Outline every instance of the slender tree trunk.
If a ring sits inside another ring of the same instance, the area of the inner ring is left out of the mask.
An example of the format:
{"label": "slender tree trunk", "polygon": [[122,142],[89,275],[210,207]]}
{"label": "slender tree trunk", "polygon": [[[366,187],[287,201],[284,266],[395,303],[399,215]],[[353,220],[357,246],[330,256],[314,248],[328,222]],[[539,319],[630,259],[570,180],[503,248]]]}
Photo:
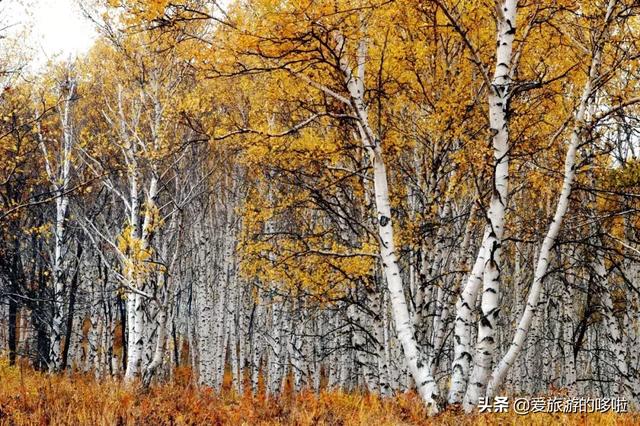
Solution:
{"label": "slender tree trunk", "polygon": [[53,314],[51,330],[50,357],[50,369],[53,371],[60,371],[62,367],[61,345],[62,333],[64,301],[64,286],[65,282],[64,278],[63,255],[65,235],[65,227],[66,209],[69,199],[65,196],[61,196],[56,201],[56,218],[54,235],[55,239],[53,270],[54,287],[53,292]]}
{"label": "slender tree trunk", "polygon": [[474,264],[463,290],[456,304],[456,316],[454,324],[454,356],[452,366],[452,370],[451,387],[449,393],[448,400],[450,404],[461,403],[466,392],[471,364],[473,360],[471,344],[471,325],[473,309],[476,305],[478,294],[482,281],[482,275],[486,262],[487,251],[486,246],[488,239],[488,230],[486,230]]}
{"label": "slender tree trunk", "polygon": [[39,133],[39,142],[44,158],[45,167],[52,187],[52,191],[56,196],[56,213],[53,231],[54,237],[54,247],[52,259],[53,284],[52,301],[52,311],[50,341],[50,371],[60,371],[62,367],[62,350],[61,343],[63,331],[64,315],[64,299],[65,281],[64,260],[66,252],[66,241],[67,235],[66,219],[69,200],[68,191],[71,178],[71,152],[73,141],[73,129],[71,123],[71,105],[75,95],[75,82],[71,82],[62,105],[60,117],[62,132],[62,139],[60,144],[57,163],[52,163],[43,136]]}
{"label": "slender tree trunk", "polygon": [[[576,171],[575,169],[577,149],[582,140],[581,135],[585,125],[585,117],[589,103],[594,91],[593,85],[598,77],[601,61],[604,37],[600,37],[600,42],[593,55],[588,77],[586,81],[576,115],[575,122],[565,160],[564,175],[561,193],[557,204],[555,213],[539,252],[533,282],[530,289],[525,310],[520,320],[511,345],[494,372],[487,392],[487,396],[493,396],[501,385],[508,371],[519,353],[528,333],[538,302],[544,279],[549,265],[551,250],[561,229],[562,223],[569,206],[569,198],[571,194]],[[616,0],[609,0],[604,26],[607,26],[611,20]]]}
{"label": "slender tree trunk", "polygon": [[79,286],[80,260],[82,255],[83,249],[81,242],[78,242],[76,253],[76,263],[73,277],[72,278],[69,293],[69,301],[67,314],[66,331],[65,339],[62,351],[61,362],[60,366],[63,370],[67,368],[69,351],[73,328],[73,319],[75,312],[75,307],[77,291]]}
{"label": "slender tree trunk", "polygon": [[[378,226],[379,252],[388,289],[392,312],[397,336],[402,346],[409,369],[422,399],[431,414],[435,414],[439,410],[437,400],[438,390],[435,380],[431,377],[424,355],[420,353],[415,336],[415,332],[404,292],[403,281],[398,264],[395,244],[386,166],[384,162],[381,140],[375,135],[369,123],[367,107],[364,102],[364,83],[367,43],[363,38],[358,44],[357,65],[357,76],[352,73],[350,64],[344,56],[340,60],[340,64],[355,112],[362,143],[368,153],[373,169],[374,192]],[[336,37],[338,52],[343,51],[345,39],[340,35]]]}
{"label": "slender tree trunk", "polygon": [[608,349],[612,352],[612,364],[615,369],[615,374],[616,378],[615,383],[614,394],[628,399],[632,396],[629,387],[627,359],[627,349],[623,344],[623,337],[618,320],[615,315],[613,303],[611,295],[612,291],[607,272],[603,255],[600,255],[595,261],[594,269],[601,288],[601,309],[607,330]]}
{"label": "slender tree trunk", "polygon": [[[168,311],[168,299],[169,293],[165,287],[162,303],[158,308],[159,310],[156,320],[158,333],[152,361],[145,369],[142,378],[142,384],[143,388],[148,388],[154,375],[161,366],[163,362],[166,338]],[[166,286],[168,278],[166,272],[163,280]]]}
{"label": "slender tree trunk", "polygon": [[502,237],[504,233],[504,222],[509,192],[508,186],[509,172],[509,136],[508,105],[511,94],[511,75],[513,44],[516,32],[517,0],[507,0],[497,4],[498,15],[496,64],[489,94],[489,115],[490,129],[493,135],[492,139],[494,159],[494,170],[492,194],[487,217],[486,261],[483,276],[483,291],[481,301],[481,309],[473,373],[463,403],[465,410],[469,411],[477,405],[479,398],[483,396],[490,376],[496,347],[496,330],[498,324]]}
{"label": "slender tree trunk", "polygon": [[563,368],[564,384],[567,389],[570,396],[577,396],[577,375],[574,352],[573,329],[573,320],[575,313],[573,308],[574,304],[574,298],[573,279],[569,278],[568,282],[565,284],[564,291],[565,302],[562,306],[563,310],[563,322],[562,326],[563,332],[563,340],[562,344],[563,352],[564,364]]}

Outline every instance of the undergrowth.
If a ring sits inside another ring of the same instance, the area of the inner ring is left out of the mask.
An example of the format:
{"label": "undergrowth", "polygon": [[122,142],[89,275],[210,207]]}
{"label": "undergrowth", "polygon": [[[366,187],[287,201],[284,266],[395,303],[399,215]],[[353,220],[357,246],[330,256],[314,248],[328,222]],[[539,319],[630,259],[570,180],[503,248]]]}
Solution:
{"label": "undergrowth", "polygon": [[171,383],[153,386],[144,393],[135,385],[126,386],[118,379],[94,379],[91,375],[71,374],[53,375],[34,371],[23,365],[11,367],[4,361],[0,361],[0,425],[251,425],[426,425],[433,424],[458,425],[553,425],[557,424],[580,425],[634,425],[636,416],[632,414],[540,414],[521,416],[512,413],[500,414],[466,415],[457,410],[448,410],[430,419],[415,393],[407,393],[391,398],[382,398],[369,394],[332,391],[294,393],[286,390],[278,399],[264,397],[263,393],[256,395],[235,395],[227,382],[223,392],[219,394],[193,387],[189,370],[177,370]]}

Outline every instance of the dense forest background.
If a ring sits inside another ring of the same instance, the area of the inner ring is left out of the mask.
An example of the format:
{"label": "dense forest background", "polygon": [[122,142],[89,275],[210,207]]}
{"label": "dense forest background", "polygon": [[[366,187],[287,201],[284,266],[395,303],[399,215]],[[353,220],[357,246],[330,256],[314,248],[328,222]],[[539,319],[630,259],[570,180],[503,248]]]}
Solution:
{"label": "dense forest background", "polygon": [[74,60],[53,62],[38,72],[27,72],[19,40],[0,39],[0,351],[10,364],[27,360],[35,369],[52,372],[78,371],[147,386],[172,380],[181,368],[190,368],[195,385],[221,390],[226,373],[235,392],[277,396],[289,386],[293,392],[335,390],[392,396],[414,389],[431,415],[457,403],[470,412],[482,398],[500,395],[543,395],[560,390],[569,395],[625,398],[637,409],[640,399],[640,4],[633,0],[572,0],[527,2],[514,0],[336,0],[168,1],[112,0],[82,5],[101,35],[89,53]]}

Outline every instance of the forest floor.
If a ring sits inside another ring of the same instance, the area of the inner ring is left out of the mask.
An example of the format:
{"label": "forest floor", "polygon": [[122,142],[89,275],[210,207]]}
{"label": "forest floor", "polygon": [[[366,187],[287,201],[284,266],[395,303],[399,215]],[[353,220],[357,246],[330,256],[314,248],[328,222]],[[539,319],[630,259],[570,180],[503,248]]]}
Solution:
{"label": "forest floor", "polygon": [[127,387],[117,380],[95,380],[92,376],[79,374],[52,375],[37,372],[25,366],[9,367],[4,359],[0,363],[0,425],[197,425],[394,425],[511,425],[639,425],[638,416],[633,414],[534,414],[521,417],[513,413],[467,415],[454,411],[447,411],[429,419],[417,396],[409,393],[393,398],[382,399],[368,394],[323,391],[319,395],[309,392],[295,394],[288,392],[278,399],[267,399],[262,396],[239,396],[228,390],[219,395],[192,387],[189,371],[177,371],[172,383],[153,387],[146,392],[142,392],[134,386]]}

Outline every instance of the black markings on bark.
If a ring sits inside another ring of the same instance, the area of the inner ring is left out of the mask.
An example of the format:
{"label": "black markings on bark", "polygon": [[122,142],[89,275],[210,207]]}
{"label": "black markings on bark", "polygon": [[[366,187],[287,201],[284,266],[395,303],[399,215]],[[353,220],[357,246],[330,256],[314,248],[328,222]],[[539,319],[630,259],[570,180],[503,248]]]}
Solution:
{"label": "black markings on bark", "polygon": [[483,327],[487,327],[492,329],[493,328],[489,320],[483,315],[480,319],[481,324]]}
{"label": "black markings on bark", "polygon": [[[482,340],[487,342],[491,344],[493,344],[495,341],[493,337],[489,336],[486,337],[482,339]],[[485,352],[485,355],[492,355],[488,352]]]}
{"label": "black markings on bark", "polygon": [[506,32],[506,34],[511,35],[515,35],[516,31],[516,29],[513,25],[509,19],[507,19],[506,22],[509,27],[509,28]]}

